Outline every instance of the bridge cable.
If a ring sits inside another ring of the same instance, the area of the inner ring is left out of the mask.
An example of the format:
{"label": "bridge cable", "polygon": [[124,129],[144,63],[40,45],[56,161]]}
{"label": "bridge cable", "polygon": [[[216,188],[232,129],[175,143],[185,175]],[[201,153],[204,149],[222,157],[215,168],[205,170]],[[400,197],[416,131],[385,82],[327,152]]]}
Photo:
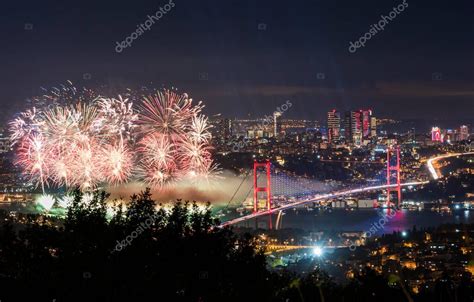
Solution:
{"label": "bridge cable", "polygon": [[244,177],[236,190],[232,196],[224,209],[225,210],[227,209],[241,187],[244,182],[248,177],[250,174],[250,170],[251,172],[250,168],[249,171],[248,169],[245,177]]}

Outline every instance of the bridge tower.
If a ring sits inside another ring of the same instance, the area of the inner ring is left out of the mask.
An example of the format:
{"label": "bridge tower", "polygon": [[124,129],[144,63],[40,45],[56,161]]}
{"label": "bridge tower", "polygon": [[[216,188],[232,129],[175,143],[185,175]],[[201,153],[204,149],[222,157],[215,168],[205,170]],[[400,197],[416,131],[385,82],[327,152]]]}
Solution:
{"label": "bridge tower", "polygon": [[[397,192],[397,202],[396,206],[399,207],[401,203],[402,199],[401,192],[400,169],[400,146],[388,146],[387,151],[387,201],[386,203],[387,207],[390,207],[390,197],[391,192]],[[395,183],[391,183],[394,173],[396,178]],[[396,162],[395,164],[392,162],[394,157],[396,157]],[[395,171],[395,173],[392,172]]]}
{"label": "bridge tower", "polygon": [[[260,162],[254,161],[254,208],[253,213],[259,212],[258,211],[258,193],[261,192],[265,192],[266,194],[266,206],[267,210],[271,210],[271,165],[269,160],[265,161],[267,162]],[[258,184],[257,180],[258,178],[257,173],[258,168],[262,168],[261,167],[265,168],[266,176],[266,186],[264,187],[259,187]]]}

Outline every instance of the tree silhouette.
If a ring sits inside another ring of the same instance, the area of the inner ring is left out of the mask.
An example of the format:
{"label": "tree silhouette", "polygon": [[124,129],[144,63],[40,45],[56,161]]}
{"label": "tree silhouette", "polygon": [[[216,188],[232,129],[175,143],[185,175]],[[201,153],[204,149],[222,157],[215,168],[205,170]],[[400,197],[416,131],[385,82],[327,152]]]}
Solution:
{"label": "tree silhouette", "polygon": [[[270,271],[267,267],[265,255],[257,246],[253,237],[249,234],[237,235],[232,229],[219,227],[219,221],[212,216],[210,205],[199,206],[194,202],[177,200],[170,208],[155,203],[149,189],[131,197],[128,205],[125,209],[121,203],[114,203],[112,216],[108,216],[106,201],[109,195],[104,192],[83,193],[78,190],[74,191],[72,204],[63,220],[40,215],[23,217],[25,222],[19,223],[0,210],[0,300],[5,301],[139,301],[147,300],[166,301],[380,301],[403,301],[406,297],[398,286],[389,286],[387,280],[369,270],[359,275],[348,285],[337,285],[324,271],[316,270],[304,276],[284,271]],[[421,293],[414,301],[424,301],[439,297],[451,297],[454,293],[459,301],[470,301],[472,297],[472,283],[468,275],[456,292],[444,284],[438,284],[434,293]]]}

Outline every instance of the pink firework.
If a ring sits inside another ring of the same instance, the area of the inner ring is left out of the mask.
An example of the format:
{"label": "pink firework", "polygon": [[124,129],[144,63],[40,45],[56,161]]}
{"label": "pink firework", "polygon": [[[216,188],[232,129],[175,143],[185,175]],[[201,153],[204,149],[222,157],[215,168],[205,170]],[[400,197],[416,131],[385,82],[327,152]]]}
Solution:
{"label": "pink firework", "polygon": [[200,103],[194,106],[186,94],[180,95],[173,91],[166,90],[144,99],[139,116],[140,131],[143,137],[140,142],[138,153],[141,159],[140,165],[147,182],[159,185],[166,183],[170,179],[194,177],[207,169],[205,167],[212,165],[211,148],[209,143],[211,136],[206,118],[199,114],[204,106]]}
{"label": "pink firework", "polygon": [[103,175],[105,181],[114,185],[127,182],[130,178],[132,174],[134,163],[133,153],[125,146],[121,144],[114,145],[110,145],[106,144],[99,153],[99,168]]}
{"label": "pink firework", "polygon": [[193,175],[198,174],[206,165],[211,159],[211,152],[210,154],[211,147],[205,143],[201,143],[190,140],[182,143],[182,151],[181,158],[182,165],[186,168],[187,172]]}
{"label": "pink firework", "polygon": [[30,180],[38,185],[41,185],[43,192],[48,182],[48,154],[44,140],[41,134],[29,134],[22,138],[17,149],[18,158],[16,163],[23,167],[25,173],[30,176]]}
{"label": "pink firework", "polygon": [[202,115],[198,115],[200,116],[193,116],[191,126],[188,132],[188,136],[192,142],[209,144],[210,140],[211,140],[212,136],[209,130],[210,130],[211,126],[208,123],[208,118]]}
{"label": "pink firework", "polygon": [[183,178],[210,175],[216,171],[216,166],[212,161],[210,144],[211,136],[206,116],[199,114],[204,106],[200,103],[195,105],[187,95],[168,90],[160,91],[143,99],[137,111],[127,97],[108,98],[102,97],[88,90],[79,91],[70,85],[51,90],[50,94],[34,99],[35,107],[25,111],[10,123],[11,137],[17,152],[17,162],[31,182],[35,183],[43,189],[51,183],[56,186],[77,187],[84,189],[90,189],[104,183],[115,185],[127,182],[134,178],[140,178],[150,185],[160,187]]}
{"label": "pink firework", "polygon": [[144,137],[140,142],[140,146],[138,150],[142,156],[142,161],[145,165],[149,164],[156,165],[162,167],[172,166],[176,166],[176,159],[177,151],[176,144],[172,143],[171,142],[167,135],[157,133],[153,134],[150,134]]}
{"label": "pink firework", "polygon": [[137,125],[138,115],[133,108],[133,103],[119,95],[118,99],[112,98],[100,98],[97,103],[98,109],[101,116],[97,121],[97,127],[106,133],[119,135],[122,141],[125,139],[129,139],[133,136],[133,132]]}
{"label": "pink firework", "polygon": [[[84,189],[92,188],[101,183],[106,182],[115,184],[127,181],[131,174],[131,168],[133,164],[133,155],[124,136],[129,137],[133,127],[123,126],[133,122],[133,117],[128,109],[124,112],[117,110],[114,115],[124,115],[114,117],[112,109],[104,112],[102,107],[92,100],[88,103],[79,102],[71,104],[48,106],[40,109],[34,108],[26,111],[10,123],[11,138],[17,149],[17,159],[16,163],[22,167],[25,174],[29,176],[30,180],[43,188],[51,182],[58,186],[78,186]],[[131,108],[127,101],[119,98],[119,103],[127,108]],[[116,104],[115,100],[109,103]]]}
{"label": "pink firework", "polygon": [[180,140],[185,133],[192,118],[198,114],[202,110],[203,106],[200,103],[194,106],[192,104],[192,99],[188,98],[188,94],[177,94],[176,92],[169,90],[162,91],[164,92],[159,91],[155,94],[144,98],[142,105],[140,107],[140,114],[139,123],[141,127],[141,132],[145,134],[154,133],[159,133],[167,136],[173,141]]}
{"label": "pink firework", "polygon": [[162,166],[155,163],[150,163],[146,165],[146,169],[143,169],[142,175],[145,183],[151,186],[161,188],[165,186],[173,184],[177,181],[181,179],[180,171],[177,168],[175,164],[169,162],[167,166]]}

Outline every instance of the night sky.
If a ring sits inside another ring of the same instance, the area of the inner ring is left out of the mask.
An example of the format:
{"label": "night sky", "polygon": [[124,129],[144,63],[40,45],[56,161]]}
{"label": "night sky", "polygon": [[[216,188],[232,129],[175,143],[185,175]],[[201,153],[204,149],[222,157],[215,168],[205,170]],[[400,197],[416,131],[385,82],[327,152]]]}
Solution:
{"label": "night sky", "polygon": [[470,0],[448,1],[405,0],[409,6],[354,53],[349,52],[349,42],[355,42],[402,1],[366,1],[310,0],[306,1],[254,0],[172,0],[175,6],[119,54],[115,50],[117,40],[122,41],[170,0],[138,1],[49,1],[27,0],[2,2],[0,24],[3,39],[0,49],[0,119],[6,120],[25,105],[25,98],[40,93],[40,87],[53,87],[70,80],[77,86],[96,87],[107,85],[112,91],[144,85],[158,87],[175,87],[206,103],[208,114],[220,113],[230,117],[261,116],[269,114],[288,99],[295,105],[285,114],[293,118],[324,119],[326,112],[333,108],[346,109],[372,108],[377,116],[408,119],[417,118],[428,120],[474,120],[474,2]]}

